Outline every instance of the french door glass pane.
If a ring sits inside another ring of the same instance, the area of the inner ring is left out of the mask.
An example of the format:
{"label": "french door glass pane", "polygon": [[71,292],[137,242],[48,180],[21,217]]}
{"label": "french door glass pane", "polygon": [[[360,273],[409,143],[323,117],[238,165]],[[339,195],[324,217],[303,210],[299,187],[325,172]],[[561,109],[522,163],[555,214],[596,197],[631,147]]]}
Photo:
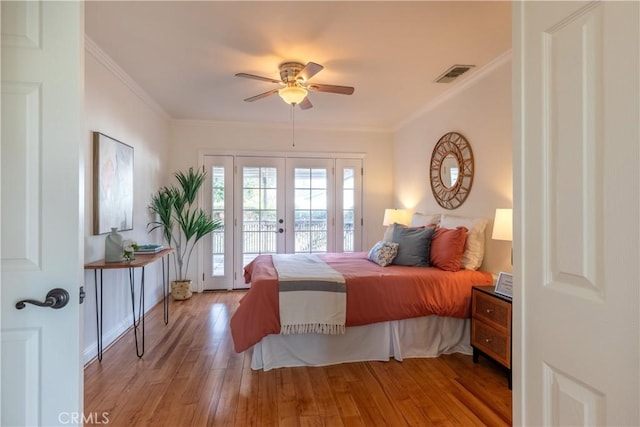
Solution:
{"label": "french door glass pane", "polygon": [[324,168],[294,168],[294,217],[295,221],[294,232],[294,251],[310,253],[321,252],[327,252],[327,240],[328,226],[327,222],[328,186],[328,170]]}
{"label": "french door glass pane", "polygon": [[221,221],[221,228],[211,233],[212,245],[212,267],[211,276],[225,276],[225,256],[224,252],[225,236],[224,222],[225,208],[225,168],[220,166],[214,166],[211,168],[212,184],[212,206],[211,215],[213,219]]}
{"label": "french door glass pane", "polygon": [[242,180],[243,186],[242,214],[243,218],[242,242],[243,246],[243,265],[247,264],[259,254],[276,253],[277,209],[277,169],[273,167],[244,167]]}
{"label": "french door glass pane", "polygon": [[343,252],[354,252],[354,228],[355,206],[355,168],[344,168],[343,171],[343,223]]}

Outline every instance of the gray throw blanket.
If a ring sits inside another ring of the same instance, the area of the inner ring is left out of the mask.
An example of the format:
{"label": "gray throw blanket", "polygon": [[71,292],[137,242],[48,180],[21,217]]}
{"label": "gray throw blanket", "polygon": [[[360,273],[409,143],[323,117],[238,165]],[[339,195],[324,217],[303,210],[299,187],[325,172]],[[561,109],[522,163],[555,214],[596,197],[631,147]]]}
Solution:
{"label": "gray throw blanket", "polygon": [[281,334],[319,333],[324,334],[343,334],[345,330],[346,308],[346,286],[344,277],[314,254],[278,254],[272,256],[274,266],[278,274]]}

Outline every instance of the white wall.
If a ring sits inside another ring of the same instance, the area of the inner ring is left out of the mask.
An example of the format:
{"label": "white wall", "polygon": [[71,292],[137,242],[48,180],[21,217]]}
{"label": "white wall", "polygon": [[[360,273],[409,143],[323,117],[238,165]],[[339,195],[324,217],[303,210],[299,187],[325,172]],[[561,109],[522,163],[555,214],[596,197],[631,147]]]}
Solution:
{"label": "white wall", "polygon": [[[485,260],[482,269],[495,273],[502,271],[511,271],[510,255],[511,243],[490,240],[495,208],[512,208],[512,143],[511,124],[512,118],[511,93],[511,56],[508,52],[483,69],[477,71],[477,77],[469,76],[469,81],[461,83],[462,88],[453,90],[447,98],[425,108],[423,113],[413,118],[396,132],[394,150],[394,183],[395,207],[403,207],[423,213],[446,213],[459,216],[482,217],[490,220],[486,235],[487,239]],[[475,173],[472,189],[466,201],[458,209],[447,211],[438,205],[432,194],[429,179],[430,158],[435,145],[442,135],[453,130],[467,137],[474,153]]]}
{"label": "white wall", "polygon": [[[168,119],[154,106],[134,92],[135,86],[89,40],[85,54],[85,139],[86,143],[85,200],[85,263],[93,262],[104,258],[104,243],[106,235],[92,235],[93,207],[92,131],[98,131],[133,147],[134,151],[134,230],[120,233],[125,237],[140,243],[161,243],[161,235],[148,235],[146,226],[150,219],[147,207],[152,193],[165,184],[168,178],[167,160],[170,132]],[[131,326],[132,315],[128,275],[127,270],[104,270],[103,311],[103,343],[105,347]],[[86,362],[96,356],[96,309],[93,271],[86,270],[84,279],[87,296],[84,305],[84,358]],[[161,299],[161,262],[145,267],[145,308],[149,309]],[[139,289],[140,269],[136,269],[136,289]],[[137,356],[132,345],[132,360]]]}
{"label": "white wall", "polygon": [[170,159],[171,170],[182,170],[199,164],[202,153],[211,154],[222,151],[244,151],[254,153],[292,152],[307,153],[364,153],[364,186],[365,190],[363,211],[364,217],[364,247],[368,248],[381,238],[384,231],[381,227],[384,209],[389,207],[392,202],[392,164],[393,146],[391,133],[318,129],[303,129],[296,127],[295,136],[296,147],[292,147],[292,129],[287,126],[220,123],[181,120],[174,121]]}
{"label": "white wall", "polygon": [[[147,208],[150,194],[169,182],[174,171],[201,164],[202,154],[235,151],[270,153],[292,152],[309,153],[364,153],[364,241],[367,248],[380,239],[384,231],[381,225],[385,207],[403,207],[426,213],[443,212],[432,196],[428,178],[430,155],[438,139],[446,132],[456,131],[466,135],[474,151],[476,173],[472,190],[466,202],[451,214],[492,218],[497,207],[511,207],[512,196],[511,137],[511,55],[500,58],[487,70],[478,70],[480,78],[407,122],[396,133],[296,128],[296,147],[292,147],[292,135],[289,126],[221,123],[180,120],[172,121],[138,91],[136,85],[90,42],[85,62],[85,112],[87,151],[85,228],[86,232],[85,261],[89,262],[104,258],[104,235],[92,236],[92,160],[91,131],[99,131],[134,147],[134,229],[122,235],[140,242],[161,243],[160,235],[147,235],[146,226],[150,219]],[[130,326],[131,312],[128,278],[124,270],[105,270],[104,275],[104,343],[105,347]],[[85,275],[87,298],[85,305],[85,361],[95,356],[96,344],[94,274],[88,270]],[[510,270],[510,243],[488,240],[484,269],[493,272]],[[158,263],[146,268],[146,309],[150,308],[161,299],[161,271]]]}

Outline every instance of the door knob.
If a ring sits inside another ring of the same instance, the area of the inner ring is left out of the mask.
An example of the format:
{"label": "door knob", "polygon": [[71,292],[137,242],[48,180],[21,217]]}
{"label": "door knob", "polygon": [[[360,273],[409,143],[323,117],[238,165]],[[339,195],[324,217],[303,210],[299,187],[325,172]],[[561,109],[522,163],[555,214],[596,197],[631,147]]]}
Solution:
{"label": "door knob", "polygon": [[54,288],[47,293],[45,301],[41,302],[36,300],[29,299],[21,300],[15,304],[16,309],[23,309],[26,307],[26,303],[32,304],[41,307],[49,307],[54,309],[58,309],[64,307],[68,302],[70,297],[68,292],[64,289],[60,288]]}
{"label": "door knob", "polygon": [[284,229],[283,228],[279,228],[278,231],[278,233],[283,233],[284,231]]}

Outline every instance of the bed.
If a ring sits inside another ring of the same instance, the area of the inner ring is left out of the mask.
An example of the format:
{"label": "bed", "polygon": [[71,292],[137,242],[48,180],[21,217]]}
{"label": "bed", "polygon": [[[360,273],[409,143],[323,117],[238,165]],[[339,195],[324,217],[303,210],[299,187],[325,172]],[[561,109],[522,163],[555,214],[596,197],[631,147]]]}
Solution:
{"label": "bed", "polygon": [[396,265],[382,266],[370,261],[368,252],[317,254],[318,258],[344,277],[346,288],[345,334],[281,334],[279,298],[279,278],[271,255],[260,255],[245,267],[245,281],[252,284],[250,289],[242,299],[230,322],[235,351],[240,352],[253,348],[252,368],[268,370],[282,367],[305,366],[321,366],[354,361],[401,359],[411,357],[432,357],[457,352],[471,354],[472,350],[469,343],[471,287],[475,285],[491,284],[493,279],[490,273],[468,269],[446,271],[439,268]]}

